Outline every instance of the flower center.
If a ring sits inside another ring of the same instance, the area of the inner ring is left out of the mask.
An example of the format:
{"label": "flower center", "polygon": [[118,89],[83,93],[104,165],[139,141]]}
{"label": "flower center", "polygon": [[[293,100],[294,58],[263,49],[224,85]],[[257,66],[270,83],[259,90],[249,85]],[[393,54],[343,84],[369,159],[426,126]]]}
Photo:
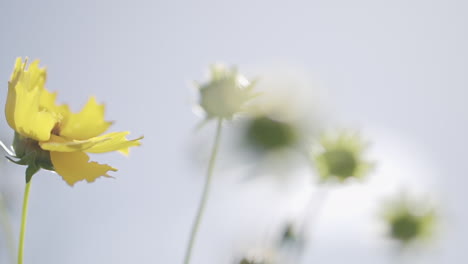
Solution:
{"label": "flower center", "polygon": [[392,225],[391,233],[394,238],[399,239],[404,241],[408,241],[416,237],[419,233],[420,229],[420,225],[417,219],[414,217],[410,215],[403,215],[396,219],[395,219]]}
{"label": "flower center", "polygon": [[59,136],[61,131],[60,124],[58,123],[57,122],[51,132],[51,134]]}
{"label": "flower center", "polygon": [[249,122],[247,130],[246,135],[248,142],[253,145],[257,148],[261,150],[275,150],[290,146],[294,144],[296,140],[295,134],[293,128],[289,124],[282,122],[277,121],[267,117],[259,117]]}
{"label": "flower center", "polygon": [[353,175],[357,166],[357,161],[354,155],[350,151],[344,150],[332,150],[324,153],[324,157],[328,165],[329,173],[343,179],[347,178]]}

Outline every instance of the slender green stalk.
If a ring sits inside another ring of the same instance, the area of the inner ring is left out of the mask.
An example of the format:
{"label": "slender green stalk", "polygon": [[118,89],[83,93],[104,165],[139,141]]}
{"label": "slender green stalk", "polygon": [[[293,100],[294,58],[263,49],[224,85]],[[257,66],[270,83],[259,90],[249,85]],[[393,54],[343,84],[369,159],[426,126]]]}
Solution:
{"label": "slender green stalk", "polygon": [[18,264],[22,264],[23,262],[24,243],[26,228],[26,223],[28,210],[29,196],[31,184],[30,180],[26,185],[24,193],[23,203],[22,216],[20,234],[19,240],[18,255]]}
{"label": "slender green stalk", "polygon": [[6,204],[3,196],[1,192],[0,195],[0,221],[3,227],[5,236],[6,237],[7,245],[10,255],[10,256],[12,263],[15,255],[15,247],[14,242],[13,231]]}
{"label": "slender green stalk", "polygon": [[219,146],[221,134],[222,122],[221,117],[218,121],[216,133],[211,155],[208,166],[207,174],[202,195],[196,217],[192,226],[189,242],[186,251],[184,260],[183,264],[189,264],[191,259],[192,252],[196,237],[206,205],[209,193],[215,162]]}

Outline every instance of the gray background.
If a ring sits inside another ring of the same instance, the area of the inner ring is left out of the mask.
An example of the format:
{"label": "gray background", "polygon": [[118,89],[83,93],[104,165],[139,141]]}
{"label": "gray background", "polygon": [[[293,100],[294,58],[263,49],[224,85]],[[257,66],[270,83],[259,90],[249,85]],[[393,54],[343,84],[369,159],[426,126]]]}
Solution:
{"label": "gray background", "polygon": [[[59,101],[69,103],[77,111],[91,94],[106,103],[108,119],[117,121],[111,131],[130,130],[134,136],[145,135],[142,147],[133,150],[129,158],[113,154],[101,155],[94,160],[110,163],[119,169],[115,180],[101,179],[92,184],[79,183],[72,189],[56,175],[42,171],[34,177],[31,198],[25,263],[180,263],[203,181],[203,165],[193,161],[195,141],[214,134],[213,123],[197,134],[193,129],[200,120],[191,110],[196,95],[190,89],[192,80],[203,80],[209,64],[220,61],[237,65],[253,76],[277,67],[294,68],[310,76],[323,101],[311,96],[311,101],[320,101],[333,125],[360,129],[373,143],[371,153],[380,165],[366,184],[339,188],[330,194],[313,229],[313,245],[305,256],[304,263],[396,263],[390,258],[393,245],[382,239],[374,209],[380,200],[402,188],[428,194],[439,202],[441,217],[437,243],[416,249],[420,253],[413,263],[461,263],[465,260],[468,215],[466,207],[468,118],[466,113],[468,52],[467,1],[365,1],[134,1],[0,1],[0,75],[4,89],[0,101],[3,106],[9,76],[16,56],[38,57],[49,70],[48,89],[59,92]],[[299,177],[286,184],[271,176],[244,183],[226,176],[220,168],[195,251],[193,263],[231,263],[233,257],[252,248],[263,248],[287,218],[302,212],[309,189]],[[2,167],[2,189],[9,193],[11,214],[17,231],[22,197],[24,168],[5,163]],[[1,140],[10,143],[13,133],[1,119]],[[228,161],[221,159],[227,176],[237,174]],[[203,146],[200,159],[205,162],[208,144]],[[0,262],[7,263],[7,258],[1,255]]]}

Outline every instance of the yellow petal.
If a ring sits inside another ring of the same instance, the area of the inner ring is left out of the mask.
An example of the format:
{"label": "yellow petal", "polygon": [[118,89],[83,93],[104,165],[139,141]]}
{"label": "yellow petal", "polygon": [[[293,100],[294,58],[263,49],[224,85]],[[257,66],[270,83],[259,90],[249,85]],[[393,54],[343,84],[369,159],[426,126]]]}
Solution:
{"label": "yellow petal", "polygon": [[94,97],[91,97],[87,104],[83,108],[80,113],[70,113],[66,116],[61,125],[60,131],[60,135],[72,139],[83,140],[98,136],[106,131],[112,123],[104,120],[104,115],[105,109],[104,105],[99,105]]}
{"label": "yellow petal", "polygon": [[101,137],[97,137],[87,140],[70,140],[56,135],[52,135],[48,141],[38,142],[42,149],[50,151],[67,152],[72,152],[83,151],[90,148],[95,145],[103,141],[109,140],[109,138]]}
{"label": "yellow petal", "polygon": [[102,176],[106,177],[110,177],[106,172],[118,170],[108,165],[102,164],[95,162],[89,162],[89,157],[86,153],[82,152],[56,152],[52,151],[54,152],[50,152],[51,156],[51,160],[56,172],[72,187],[77,181],[85,180],[88,182],[93,182],[97,178]]}
{"label": "yellow petal", "polygon": [[16,101],[14,113],[14,121],[17,132],[27,137],[40,141],[49,140],[51,132],[58,120],[54,114],[46,111],[39,111],[39,89],[28,91],[20,84],[16,84]]}
{"label": "yellow petal", "polygon": [[8,83],[8,91],[7,98],[5,106],[5,113],[6,119],[9,125],[12,129],[16,130],[16,126],[14,120],[14,115],[16,103],[16,94],[15,87],[21,74],[24,69],[26,63],[27,62],[23,63],[21,58],[17,58],[15,62],[15,64],[14,69],[9,82]]}
{"label": "yellow petal", "polygon": [[53,113],[60,121],[62,120],[69,115],[70,111],[67,105],[57,105],[56,102],[57,93],[56,92],[52,93],[47,90],[48,89],[43,89],[41,92],[39,100],[39,106],[40,110],[44,110],[48,112]]}
{"label": "yellow petal", "polygon": [[43,142],[39,142],[42,149],[51,151],[68,152],[84,151],[92,153],[99,153],[115,151],[119,151],[125,154],[128,153],[128,148],[134,146],[138,146],[141,144],[139,141],[142,137],[132,140],[128,140],[124,137],[130,133],[128,132],[113,132],[101,136],[92,138],[85,140],[70,140],[63,137],[52,135],[49,141]]}
{"label": "yellow petal", "polygon": [[139,146],[141,145],[140,141],[144,137],[140,137],[132,140],[128,140],[125,136],[131,133],[127,131],[125,132],[115,132],[107,134],[103,136],[109,139],[109,140],[99,142],[99,143],[94,145],[85,151],[91,153],[101,153],[114,151],[118,151],[126,155],[128,154],[130,147]]}
{"label": "yellow petal", "polygon": [[29,138],[40,141],[48,140],[50,137],[50,132],[58,121],[57,117],[54,113],[50,112],[46,109],[40,107],[40,102],[41,93],[45,90],[46,70],[43,68],[39,68],[39,61],[34,61],[26,70],[26,61],[23,63],[21,59],[17,59],[14,70],[9,83],[7,100],[5,110],[7,121],[12,128],[22,135]]}

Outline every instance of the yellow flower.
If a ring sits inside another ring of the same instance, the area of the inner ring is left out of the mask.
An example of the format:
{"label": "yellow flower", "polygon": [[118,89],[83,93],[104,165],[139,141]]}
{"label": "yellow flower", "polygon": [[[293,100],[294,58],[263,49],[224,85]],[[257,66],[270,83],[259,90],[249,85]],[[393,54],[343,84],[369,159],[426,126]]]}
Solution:
{"label": "yellow flower", "polygon": [[15,130],[15,140],[13,146],[15,150],[15,158],[20,159],[14,162],[23,165],[28,165],[26,172],[27,182],[41,168],[57,171],[69,185],[73,185],[77,182],[83,180],[90,182],[101,176],[109,177],[108,172],[118,170],[110,166],[89,161],[88,153],[100,153],[118,151],[124,154],[128,154],[129,147],[138,146],[142,137],[132,140],[127,140],[125,136],[130,132],[114,132],[102,135],[112,123],[104,120],[104,106],[97,103],[94,97],[90,99],[80,112],[76,113],[71,112],[68,105],[56,105],[56,93],[49,92],[45,87],[47,71],[39,66],[39,61],[34,61],[27,68],[27,62],[18,57],[8,85],[8,94],[5,109],[6,118],[10,127]]}

